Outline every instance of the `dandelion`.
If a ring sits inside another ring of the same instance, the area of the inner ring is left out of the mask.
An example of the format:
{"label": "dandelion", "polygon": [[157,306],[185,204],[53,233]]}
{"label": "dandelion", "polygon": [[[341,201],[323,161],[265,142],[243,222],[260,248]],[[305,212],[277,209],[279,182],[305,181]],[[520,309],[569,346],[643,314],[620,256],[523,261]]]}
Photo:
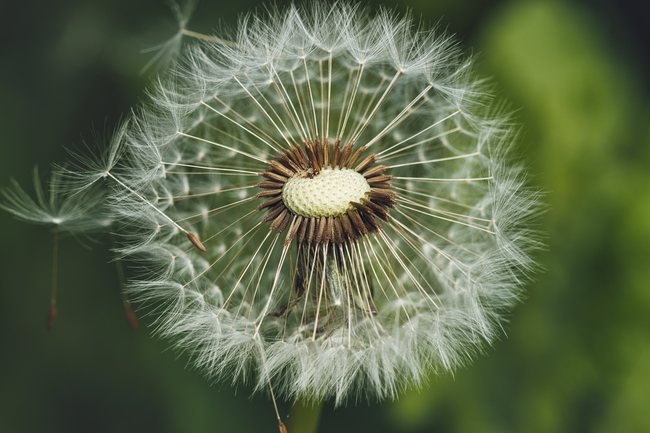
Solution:
{"label": "dandelion", "polygon": [[[113,248],[117,247],[112,229],[113,219],[106,205],[105,191],[98,182],[109,175],[109,170],[113,168],[120,156],[121,149],[120,145],[129,122],[125,122],[115,133],[109,144],[105,146],[99,154],[90,157],[77,153],[71,152],[74,159],[72,163],[58,166],[52,171],[47,192],[42,187],[37,167],[34,169],[33,178],[36,200],[32,199],[13,178],[11,187],[0,190],[4,199],[0,204],[0,209],[4,209],[23,221],[43,225],[53,226],[53,248],[52,281],[50,296],[50,305],[47,318],[47,330],[52,329],[57,316],[58,255],[60,234],[85,235],[108,231]],[[127,322],[132,329],[138,329],[137,319],[126,293],[121,293]],[[120,285],[124,288],[126,282],[122,262],[118,257],[115,261]]]}
{"label": "dandelion", "polygon": [[129,288],[137,298],[158,304],[157,330],[193,355],[195,364],[212,378],[253,381],[259,390],[271,383],[287,398],[345,401],[349,397],[393,398],[406,386],[419,384],[431,369],[452,370],[496,338],[501,316],[514,303],[531,261],[527,252],[535,243],[524,223],[535,209],[535,197],[523,188],[519,170],[507,164],[512,134],[507,118],[498,114],[451,40],[417,28],[410,17],[399,18],[384,9],[372,17],[364,10],[341,3],[330,6],[295,7],[244,18],[230,43],[202,41],[190,46],[172,75],[160,80],[150,103],[136,114],[126,138],[124,162],[110,172],[117,185],[110,200],[126,231],[124,253],[144,261],[149,271]]}
{"label": "dandelion", "polygon": [[59,233],[73,234],[86,233],[100,229],[104,226],[103,211],[103,198],[100,191],[90,190],[73,198],[63,196],[62,191],[68,188],[63,181],[59,172],[52,172],[49,183],[49,194],[45,192],[41,184],[38,168],[34,167],[33,180],[36,200],[32,199],[13,178],[11,187],[2,189],[1,192],[4,199],[0,204],[0,208],[11,213],[16,217],[24,221],[41,225],[48,225],[53,227],[53,243],[52,280],[50,294],[50,305],[48,311],[46,324],[48,331],[53,328],[57,315],[58,253]]}
{"label": "dandelion", "polygon": [[499,335],[501,316],[512,307],[533,265],[529,253],[537,244],[527,222],[537,209],[537,195],[525,188],[522,171],[508,160],[514,131],[508,117],[494,103],[453,40],[423,29],[408,16],[401,18],[383,9],[375,13],[344,3],[316,4],[243,17],[234,33],[202,38],[184,46],[170,73],[160,78],[149,103],[136,112],[121,139],[113,141],[110,162],[90,164],[86,171],[68,173],[89,185],[105,179],[110,187],[107,199],[121,239],[121,253],[138,262],[144,273],[129,285],[129,293],[156,308],[156,330],[192,355],[195,365],[213,379],[252,382],[258,390],[274,390],[287,399],[310,401],[396,397],[403,388],[420,385],[432,370],[444,372],[465,364]]}

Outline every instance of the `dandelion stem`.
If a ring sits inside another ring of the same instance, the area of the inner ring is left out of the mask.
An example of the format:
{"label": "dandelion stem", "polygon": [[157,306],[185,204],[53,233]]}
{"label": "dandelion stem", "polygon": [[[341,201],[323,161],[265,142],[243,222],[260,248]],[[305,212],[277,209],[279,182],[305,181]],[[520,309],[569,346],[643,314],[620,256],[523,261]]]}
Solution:
{"label": "dandelion stem", "polygon": [[284,424],[281,419],[278,408],[276,400],[272,386],[270,381],[270,379],[268,383],[271,396],[278,423],[278,428],[280,433],[287,433],[287,430]]}
{"label": "dandelion stem", "polygon": [[313,405],[306,405],[303,401],[299,400],[294,403],[288,418],[289,431],[293,432],[308,433],[316,433],[323,405],[322,402]]}
{"label": "dandelion stem", "polygon": [[46,326],[48,330],[52,330],[57,314],[56,301],[57,291],[58,269],[58,238],[59,228],[57,224],[54,229],[53,238],[53,249],[52,272],[52,280],[50,298],[50,305],[47,318]]}

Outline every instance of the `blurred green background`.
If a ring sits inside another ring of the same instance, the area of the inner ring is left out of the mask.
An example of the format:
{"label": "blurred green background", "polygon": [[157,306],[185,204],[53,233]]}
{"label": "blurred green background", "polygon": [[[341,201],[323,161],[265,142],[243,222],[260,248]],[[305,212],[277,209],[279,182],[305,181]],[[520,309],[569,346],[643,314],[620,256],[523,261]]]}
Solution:
{"label": "blurred green background", "polygon": [[[533,182],[545,189],[548,209],[539,221],[547,236],[547,250],[537,254],[545,269],[527,289],[527,298],[509,315],[505,336],[472,364],[451,375],[432,377],[427,388],[406,393],[396,402],[350,404],[340,409],[325,405],[319,431],[430,432],[650,432],[650,125],[648,15],[643,16],[642,2],[574,1],[414,0],[382,3],[401,12],[410,7],[416,16],[458,35],[469,53],[478,54],[478,69],[498,86],[499,97],[509,101],[523,127],[517,150],[529,167]],[[187,358],[168,349],[168,342],[154,339],[146,326],[133,333],[124,320],[116,273],[108,249],[108,239],[99,237],[93,242],[66,237],[60,243],[58,318],[54,331],[45,331],[51,273],[51,234],[48,228],[24,224],[0,212],[0,432],[242,432],[275,431],[273,408],[265,396],[251,397],[251,388],[210,383],[187,366]],[[140,51],[173,35],[176,27],[165,2],[149,0],[30,1],[1,3],[0,21],[0,185],[8,185],[10,176],[29,188],[34,163],[43,169],[66,158],[64,147],[77,147],[114,128],[119,118],[146,98],[144,90],[156,72],[139,73],[150,57]],[[259,6],[254,0],[201,2],[188,28],[205,32]],[[291,408],[284,402],[279,409],[285,417]]]}

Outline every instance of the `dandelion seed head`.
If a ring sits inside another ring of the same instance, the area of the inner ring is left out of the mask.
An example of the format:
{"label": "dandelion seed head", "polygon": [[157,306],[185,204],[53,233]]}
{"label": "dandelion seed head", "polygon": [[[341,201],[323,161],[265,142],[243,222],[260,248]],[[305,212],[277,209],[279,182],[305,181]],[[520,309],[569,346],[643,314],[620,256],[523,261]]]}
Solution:
{"label": "dandelion seed head", "polygon": [[[108,200],[123,237],[122,254],[141,261],[147,271],[129,287],[130,293],[145,302],[157,304],[157,331],[193,355],[194,363],[213,379],[253,382],[260,391],[271,382],[284,397],[317,400],[332,398],[338,404],[363,397],[394,398],[406,387],[420,385],[431,370],[448,371],[463,365],[500,334],[500,316],[514,304],[533,263],[529,252],[536,247],[535,234],[525,226],[537,208],[537,196],[526,189],[521,171],[508,160],[514,134],[507,115],[496,108],[454,41],[384,9],[372,13],[352,4],[316,4],[243,17],[230,43],[218,37],[185,45],[172,73],[159,79],[148,103],[135,113],[106,162],[88,164],[114,181]],[[92,173],[83,177],[88,185],[98,181]]]}

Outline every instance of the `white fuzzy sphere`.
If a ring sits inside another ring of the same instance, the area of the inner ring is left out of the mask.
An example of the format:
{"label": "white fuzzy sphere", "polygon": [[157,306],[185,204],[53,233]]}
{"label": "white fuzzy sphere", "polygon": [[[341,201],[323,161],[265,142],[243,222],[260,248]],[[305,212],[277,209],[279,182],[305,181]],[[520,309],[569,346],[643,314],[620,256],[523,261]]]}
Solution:
{"label": "white fuzzy sphere", "polygon": [[[411,19],[383,10],[373,12],[343,3],[316,2],[308,6],[274,10],[262,16],[245,16],[231,34],[218,34],[213,41],[188,42],[171,74],[161,77],[150,101],[134,115],[111,174],[117,180],[109,198],[123,241],[123,254],[140,261],[143,274],[128,290],[137,298],[156,307],[157,331],[191,354],[196,365],[214,379],[252,381],[262,390],[270,383],[284,397],[319,400],[333,397],[337,404],[363,396],[394,399],[404,387],[420,385],[433,370],[449,371],[463,364],[501,334],[501,318],[515,303],[534,261],[529,257],[537,242],[526,222],[537,210],[537,196],[525,188],[521,169],[509,161],[513,135],[509,118],[498,110],[452,39],[423,30]],[[338,143],[365,149],[356,164],[369,154],[385,176],[383,189],[393,195],[381,198],[352,164],[348,169],[325,169],[312,179],[297,179],[281,173],[261,175],[289,149],[303,149],[306,143]],[[346,211],[351,215],[341,226],[347,235],[315,226]],[[381,207],[350,209],[350,202],[374,195]],[[281,190],[286,209],[261,193]],[[303,217],[314,217],[302,232],[296,228]],[[201,240],[205,252],[199,250],[186,232]]]}

